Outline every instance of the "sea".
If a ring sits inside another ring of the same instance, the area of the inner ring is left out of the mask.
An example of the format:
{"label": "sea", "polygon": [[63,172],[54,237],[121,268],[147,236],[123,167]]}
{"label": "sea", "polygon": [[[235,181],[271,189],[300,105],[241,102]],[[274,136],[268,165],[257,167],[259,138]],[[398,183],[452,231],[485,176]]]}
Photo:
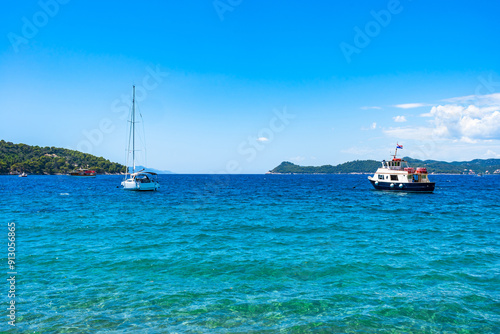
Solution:
{"label": "sea", "polygon": [[500,333],[500,176],[430,175],[436,186],[434,193],[394,193],[374,190],[365,175],[174,175],[159,175],[161,189],[156,192],[128,192],[119,188],[122,176],[100,176],[90,179],[65,176],[0,176],[2,250],[0,254],[4,277],[1,301],[0,333]]}

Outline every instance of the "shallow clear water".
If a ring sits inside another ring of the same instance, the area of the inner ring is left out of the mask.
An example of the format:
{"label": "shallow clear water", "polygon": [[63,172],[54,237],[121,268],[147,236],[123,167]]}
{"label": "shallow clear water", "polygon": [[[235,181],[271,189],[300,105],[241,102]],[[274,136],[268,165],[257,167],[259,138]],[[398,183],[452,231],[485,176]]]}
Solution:
{"label": "shallow clear water", "polygon": [[[500,333],[500,176],[431,176],[437,184],[434,194],[392,193],[373,191],[365,175],[248,175],[226,176],[194,175],[162,175],[160,192],[143,193],[127,192],[116,188],[122,179],[118,176],[99,176],[93,180],[58,176],[0,177],[2,239],[7,240],[7,223],[15,221],[17,266],[16,297],[17,332],[56,333],[126,332],[131,333],[374,333]],[[7,276],[7,251],[5,246],[0,256]],[[6,311],[8,286],[4,285],[2,304]],[[0,330],[8,330],[7,317],[1,317]]]}

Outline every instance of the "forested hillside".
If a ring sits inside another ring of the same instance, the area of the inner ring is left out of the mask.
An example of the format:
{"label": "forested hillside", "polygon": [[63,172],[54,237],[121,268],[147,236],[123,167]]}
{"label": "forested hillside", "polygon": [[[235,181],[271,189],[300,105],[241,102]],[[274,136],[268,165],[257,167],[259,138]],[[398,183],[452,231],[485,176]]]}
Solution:
{"label": "forested hillside", "polygon": [[290,162],[284,162],[269,172],[274,173],[278,173],[287,174],[291,173],[306,174],[324,174],[347,173],[357,172],[360,173],[367,173],[374,172],[381,164],[380,162],[372,160],[364,160],[360,161],[354,161],[348,162],[334,166],[330,165],[316,166],[301,166],[294,164]]}
{"label": "forested hillside", "polygon": [[14,144],[0,139],[0,174],[15,174],[23,172],[30,174],[65,174],[72,170],[80,168],[87,168],[95,170],[98,173],[119,173],[125,171],[125,166],[115,163],[103,158],[73,150],[61,148],[32,146],[23,144]]}
{"label": "forested hillside", "polygon": [[[355,173],[374,173],[381,165],[380,161],[368,160],[357,160],[333,166],[332,165],[316,166],[300,166],[287,161],[283,162],[278,166],[271,170],[270,173],[291,174],[316,174]],[[428,160],[423,161],[407,157],[403,158],[413,167],[426,167],[430,173],[441,173],[458,174],[469,173],[471,170],[476,173],[484,173],[487,171],[491,174],[500,171],[500,159],[476,159],[471,161],[451,162]]]}

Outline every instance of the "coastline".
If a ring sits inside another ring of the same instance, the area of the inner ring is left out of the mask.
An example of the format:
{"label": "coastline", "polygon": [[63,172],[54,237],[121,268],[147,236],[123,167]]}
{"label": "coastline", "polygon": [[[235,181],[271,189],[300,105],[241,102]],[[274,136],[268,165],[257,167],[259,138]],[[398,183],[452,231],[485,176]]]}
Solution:
{"label": "coastline", "polygon": [[[375,174],[373,172],[369,173],[354,172],[350,173],[275,173],[267,172],[263,175],[371,175]],[[478,176],[478,174],[468,174],[446,173],[431,173],[428,175],[446,175],[467,176]],[[484,174],[480,176],[500,176],[500,173],[494,173],[490,174]]]}
{"label": "coastline", "polygon": [[[66,173],[55,173],[53,174],[28,174],[28,176],[72,176]],[[125,175],[125,173],[98,173],[95,175]],[[7,173],[9,174],[2,173],[4,174],[0,174],[0,176],[18,176],[21,174]]]}

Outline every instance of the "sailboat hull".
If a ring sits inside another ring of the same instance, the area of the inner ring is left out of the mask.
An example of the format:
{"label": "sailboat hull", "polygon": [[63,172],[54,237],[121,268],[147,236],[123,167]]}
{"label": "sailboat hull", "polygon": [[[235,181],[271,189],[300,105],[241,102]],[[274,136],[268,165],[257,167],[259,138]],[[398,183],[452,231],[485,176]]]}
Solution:
{"label": "sailboat hull", "polygon": [[123,181],[122,184],[124,190],[141,191],[154,191],[159,190],[160,186],[158,182],[152,182],[146,183],[138,182],[135,180],[129,180]]}

